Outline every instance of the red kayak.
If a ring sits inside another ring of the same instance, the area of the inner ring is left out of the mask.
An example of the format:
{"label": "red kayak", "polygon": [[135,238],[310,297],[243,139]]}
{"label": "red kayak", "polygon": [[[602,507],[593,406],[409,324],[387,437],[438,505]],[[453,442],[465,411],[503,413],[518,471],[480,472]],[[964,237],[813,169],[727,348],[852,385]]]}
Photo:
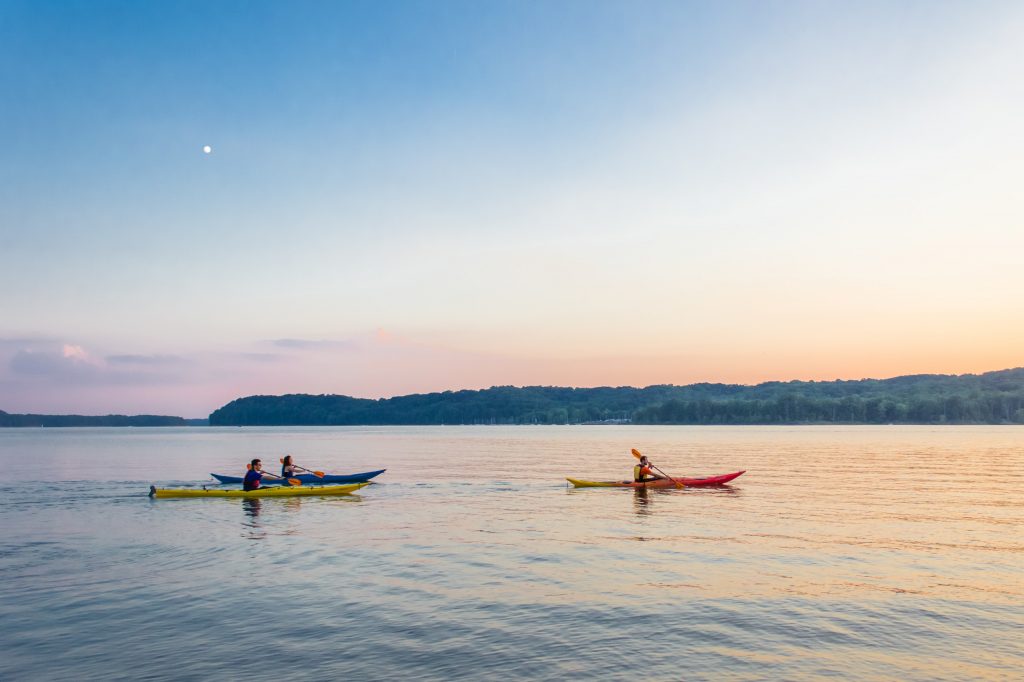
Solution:
{"label": "red kayak", "polygon": [[660,479],[643,483],[628,481],[597,482],[566,478],[574,487],[620,487],[643,488],[675,488],[678,482],[688,487],[701,487],[722,485],[731,481],[743,474],[746,470],[703,478],[691,478],[677,477],[673,479]]}

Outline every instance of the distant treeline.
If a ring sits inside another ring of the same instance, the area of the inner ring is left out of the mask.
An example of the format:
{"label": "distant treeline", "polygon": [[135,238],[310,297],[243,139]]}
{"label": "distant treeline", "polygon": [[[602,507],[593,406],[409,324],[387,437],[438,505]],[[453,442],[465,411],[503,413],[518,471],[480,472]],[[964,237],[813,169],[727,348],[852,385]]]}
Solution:
{"label": "distant treeline", "polygon": [[187,420],[176,416],[142,415],[129,416],[121,415],[92,416],[70,415],[10,414],[0,410],[0,427],[83,427],[112,426],[116,427],[129,426],[180,426],[206,424],[208,420]]}
{"label": "distant treeline", "polygon": [[753,386],[702,383],[685,386],[661,385],[638,388],[493,387],[485,390],[419,394],[375,400],[333,395],[254,396],[238,399],[210,414],[210,425],[404,425],[463,424],[569,424],[621,420],[642,424],[1024,424],[1024,367],[976,375],[914,375],[882,380],[815,382],[769,382]]}

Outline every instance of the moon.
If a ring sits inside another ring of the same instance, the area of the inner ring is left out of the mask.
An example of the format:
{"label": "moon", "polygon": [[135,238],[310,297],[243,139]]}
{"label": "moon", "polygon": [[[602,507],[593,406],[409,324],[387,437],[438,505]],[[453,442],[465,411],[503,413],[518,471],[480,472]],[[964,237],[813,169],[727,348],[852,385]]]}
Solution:
{"label": "moon", "polygon": [[204,145],[202,149],[205,154],[210,154],[212,151],[212,147],[209,145]]}

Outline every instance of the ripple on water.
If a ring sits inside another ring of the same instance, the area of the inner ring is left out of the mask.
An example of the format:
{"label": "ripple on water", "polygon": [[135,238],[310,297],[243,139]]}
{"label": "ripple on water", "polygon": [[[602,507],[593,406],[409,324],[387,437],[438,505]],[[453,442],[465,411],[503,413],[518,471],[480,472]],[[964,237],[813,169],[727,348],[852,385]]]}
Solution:
{"label": "ripple on water", "polygon": [[[809,679],[828,676],[850,679],[1009,678],[1024,665],[1019,643],[1022,616],[1021,543],[1011,531],[1024,523],[1019,429],[729,429],[592,427],[588,428],[158,430],[143,438],[145,450],[118,448],[122,432],[79,431],[80,449],[63,440],[64,460],[50,454],[56,433],[19,438],[17,452],[0,445],[0,458],[52,460],[67,479],[4,486],[0,630],[5,643],[0,679],[213,679],[229,675],[259,679],[472,679],[500,677],[531,679]],[[281,451],[301,452],[303,459],[340,472],[390,467],[379,483],[349,498],[272,500],[148,500],[148,483],[195,485],[210,471]],[[567,489],[560,477],[617,478],[631,465],[630,446],[650,453],[669,471],[705,475],[745,468],[749,472],[728,488],[652,491]],[[130,473],[107,482],[83,481],[79,470],[108,467]],[[275,659],[243,656],[242,651],[274,651]]]}

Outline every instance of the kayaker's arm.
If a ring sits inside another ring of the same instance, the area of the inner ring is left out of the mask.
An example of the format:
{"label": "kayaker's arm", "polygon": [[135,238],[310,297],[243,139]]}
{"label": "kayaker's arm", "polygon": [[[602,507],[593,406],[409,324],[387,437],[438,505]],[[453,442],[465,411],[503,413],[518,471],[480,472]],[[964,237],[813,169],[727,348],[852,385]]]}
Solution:
{"label": "kayaker's arm", "polygon": [[291,477],[285,477],[267,473],[262,473],[263,477],[286,482],[288,486],[301,486],[303,482],[299,479]]}
{"label": "kayaker's arm", "polygon": [[644,466],[641,471],[643,478],[647,478],[649,476],[656,480],[666,478],[655,470],[658,468],[652,463],[648,463],[648,465]]}
{"label": "kayaker's arm", "polygon": [[311,470],[307,469],[307,468],[296,465],[294,465],[296,469],[299,469],[315,476],[322,478],[325,476],[324,472]]}

